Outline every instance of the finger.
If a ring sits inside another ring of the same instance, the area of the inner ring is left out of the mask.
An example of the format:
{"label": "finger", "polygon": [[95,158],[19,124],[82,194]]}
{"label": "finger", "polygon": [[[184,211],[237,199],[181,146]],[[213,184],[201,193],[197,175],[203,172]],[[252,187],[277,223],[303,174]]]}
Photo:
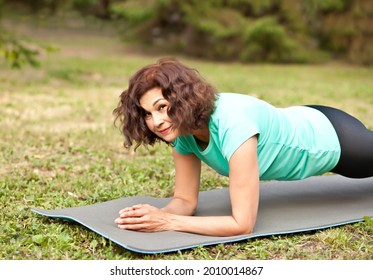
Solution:
{"label": "finger", "polygon": [[142,217],[138,218],[134,217],[129,217],[131,218],[117,218],[115,221],[116,224],[121,228],[127,228],[127,226],[132,226],[136,225],[136,228],[146,228],[152,225],[151,221],[149,224],[149,218],[147,217]]}
{"label": "finger", "polygon": [[150,222],[149,221],[147,217],[144,217],[140,218],[131,218],[123,219],[122,222],[124,223],[120,223],[117,225],[119,229],[132,230],[146,232],[159,231],[154,229],[154,225]]}
{"label": "finger", "polygon": [[151,230],[144,225],[142,224],[124,224],[122,225],[118,225],[118,228],[121,229],[126,230],[141,231],[146,232]]}
{"label": "finger", "polygon": [[124,208],[119,211],[119,215],[121,213],[132,211],[138,209],[137,207],[132,206]]}
{"label": "finger", "polygon": [[154,209],[147,206],[144,207],[133,207],[133,210],[125,211],[124,211],[118,216],[123,217],[141,217],[146,215],[150,213]]}
{"label": "finger", "polygon": [[120,214],[126,212],[128,212],[144,208],[147,208],[152,207],[148,204],[138,204],[128,207],[125,208],[120,210],[119,213]]}
{"label": "finger", "polygon": [[135,209],[146,208],[153,207],[149,204],[138,204],[131,206]]}
{"label": "finger", "polygon": [[137,210],[139,209],[139,208],[131,206],[132,207],[127,207],[119,211],[119,215],[121,215],[125,213],[130,213],[128,214],[129,216],[133,214],[130,214]]}
{"label": "finger", "polygon": [[126,224],[137,224],[142,223],[142,222],[140,217],[119,217],[113,221],[117,224],[125,225]]}
{"label": "finger", "polygon": [[157,232],[166,230],[166,228],[164,226],[154,225],[147,223],[141,223],[137,224],[122,224],[118,225],[118,228],[121,229],[126,230],[130,230],[144,232]]}
{"label": "finger", "polygon": [[124,218],[122,219],[129,218],[138,218],[144,215],[140,212],[142,211],[136,210],[133,210],[129,211],[120,213],[119,218]]}

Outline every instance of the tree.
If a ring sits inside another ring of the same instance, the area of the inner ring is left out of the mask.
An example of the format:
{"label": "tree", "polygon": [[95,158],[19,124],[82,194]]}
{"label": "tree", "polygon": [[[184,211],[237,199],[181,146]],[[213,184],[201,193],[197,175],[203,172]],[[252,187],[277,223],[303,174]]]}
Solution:
{"label": "tree", "polygon": [[345,59],[356,63],[373,64],[372,33],[373,1],[363,0],[213,0],[200,1],[196,0],[133,0],[121,1],[111,2],[111,9],[112,17],[119,20],[119,24],[125,27],[125,36],[145,44],[166,49],[177,50],[187,54],[206,58],[226,60],[240,60],[246,62],[259,62],[263,61],[284,63],[315,62],[330,56]]}

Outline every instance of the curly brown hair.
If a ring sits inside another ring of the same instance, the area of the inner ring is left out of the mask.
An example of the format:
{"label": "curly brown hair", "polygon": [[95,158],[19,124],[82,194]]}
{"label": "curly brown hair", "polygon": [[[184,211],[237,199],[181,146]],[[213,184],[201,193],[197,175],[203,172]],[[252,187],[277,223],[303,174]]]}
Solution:
{"label": "curly brown hair", "polygon": [[182,135],[186,135],[191,133],[191,131],[203,128],[207,126],[211,115],[214,110],[214,106],[216,98],[216,92],[215,88],[204,80],[197,70],[187,67],[175,59],[171,58],[164,58],[159,60],[155,63],[144,67],[138,71],[130,78],[128,88],[121,93],[118,105],[113,111],[115,118],[115,123],[120,120],[120,129],[125,138],[124,145],[127,148],[131,147],[134,140],[136,143],[135,149],[142,145],[153,145],[156,141],[163,140],[150,131],[145,122],[145,112],[140,103],[140,99],[144,93],[154,88],[160,88],[165,99],[169,102],[168,115],[172,121],[173,129],[178,128]]}

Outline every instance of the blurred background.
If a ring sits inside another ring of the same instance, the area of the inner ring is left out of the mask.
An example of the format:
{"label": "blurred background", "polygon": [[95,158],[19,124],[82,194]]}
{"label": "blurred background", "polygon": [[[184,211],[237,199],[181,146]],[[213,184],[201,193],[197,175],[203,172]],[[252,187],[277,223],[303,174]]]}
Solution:
{"label": "blurred background", "polygon": [[[32,30],[25,34],[14,28],[21,23],[36,28],[70,28],[71,33],[79,29],[117,37],[124,43],[134,44],[144,52],[181,54],[204,59],[224,61],[286,63],[316,63],[335,60],[361,65],[371,65],[373,61],[373,1],[369,0],[188,0],[181,1],[176,0],[0,0],[1,21],[0,30],[0,46],[2,57],[16,67],[23,63],[37,64],[37,51],[21,41],[23,34],[32,40]],[[49,46],[43,46],[47,51]]]}

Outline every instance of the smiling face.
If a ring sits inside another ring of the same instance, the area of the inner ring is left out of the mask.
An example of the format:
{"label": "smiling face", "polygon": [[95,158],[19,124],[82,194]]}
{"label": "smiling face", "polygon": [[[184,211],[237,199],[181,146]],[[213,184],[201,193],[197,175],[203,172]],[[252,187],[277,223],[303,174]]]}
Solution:
{"label": "smiling face", "polygon": [[179,130],[172,127],[172,121],[168,115],[168,109],[170,105],[168,101],[164,97],[160,88],[154,88],[144,93],[140,99],[140,103],[141,107],[145,110],[145,121],[148,128],[155,134],[167,142],[171,142],[175,140],[179,135]]}

